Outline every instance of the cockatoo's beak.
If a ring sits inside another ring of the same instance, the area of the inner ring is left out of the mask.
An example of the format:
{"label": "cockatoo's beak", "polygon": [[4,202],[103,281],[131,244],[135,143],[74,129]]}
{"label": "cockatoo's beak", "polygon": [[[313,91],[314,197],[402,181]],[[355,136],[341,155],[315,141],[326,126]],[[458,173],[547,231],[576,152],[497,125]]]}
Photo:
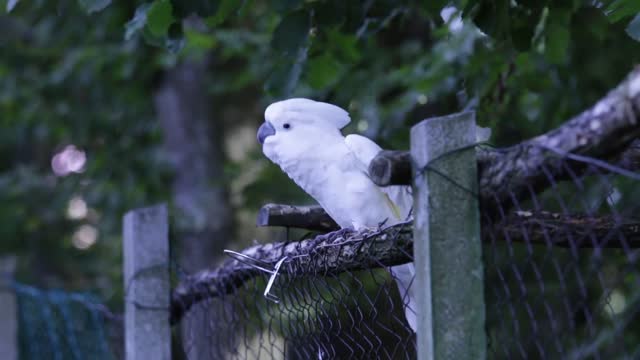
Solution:
{"label": "cockatoo's beak", "polygon": [[267,121],[266,121],[258,128],[257,138],[261,145],[262,145],[267,137],[275,134],[275,129],[271,123]]}

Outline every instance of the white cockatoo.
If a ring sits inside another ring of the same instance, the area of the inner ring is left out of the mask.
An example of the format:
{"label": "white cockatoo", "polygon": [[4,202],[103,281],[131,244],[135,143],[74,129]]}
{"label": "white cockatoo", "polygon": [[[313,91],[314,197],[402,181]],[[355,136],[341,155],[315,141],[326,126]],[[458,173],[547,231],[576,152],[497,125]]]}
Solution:
{"label": "white cockatoo", "polygon": [[[343,136],[340,130],[350,122],[349,114],[340,107],[327,103],[301,98],[294,98],[270,104],[265,111],[265,121],[258,130],[257,137],[263,148],[264,154],[277,165],[297,184],[317,201],[341,228],[365,229],[395,224],[408,220],[411,211],[412,199],[409,186],[378,187],[368,176],[368,167],[370,162],[381,149],[378,145],[368,138],[358,135]],[[413,263],[391,267],[390,270],[397,283],[403,302],[407,322],[415,333],[416,327],[415,301],[412,295],[411,286],[415,272]]]}

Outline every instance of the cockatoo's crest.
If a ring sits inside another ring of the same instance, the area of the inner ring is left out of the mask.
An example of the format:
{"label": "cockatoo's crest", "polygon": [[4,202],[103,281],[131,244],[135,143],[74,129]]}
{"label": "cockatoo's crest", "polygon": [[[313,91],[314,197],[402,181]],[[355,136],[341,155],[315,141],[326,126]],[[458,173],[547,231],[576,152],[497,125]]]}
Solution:
{"label": "cockatoo's crest", "polygon": [[294,98],[277,102],[269,105],[265,111],[265,120],[277,125],[281,122],[288,121],[294,124],[298,122],[311,122],[319,124],[326,123],[338,129],[343,129],[350,121],[349,114],[343,109],[335,105],[303,98]]}

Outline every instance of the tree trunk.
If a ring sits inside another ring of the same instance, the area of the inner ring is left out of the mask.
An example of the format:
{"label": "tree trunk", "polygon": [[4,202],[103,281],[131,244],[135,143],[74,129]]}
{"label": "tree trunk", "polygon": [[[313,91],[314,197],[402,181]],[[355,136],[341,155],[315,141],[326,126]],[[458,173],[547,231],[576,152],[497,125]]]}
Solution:
{"label": "tree trunk", "polygon": [[[232,214],[223,175],[222,124],[221,119],[216,119],[210,106],[211,100],[207,93],[206,86],[207,62],[206,58],[201,60],[190,60],[182,62],[166,72],[154,96],[155,108],[164,136],[166,154],[174,170],[173,191],[173,232],[176,236],[174,249],[176,253],[179,267],[189,274],[215,265],[216,260],[222,256],[224,247],[232,238]],[[184,349],[190,359],[211,359],[212,340],[215,336],[207,326],[212,315],[207,304],[201,304],[182,324],[182,340]]]}

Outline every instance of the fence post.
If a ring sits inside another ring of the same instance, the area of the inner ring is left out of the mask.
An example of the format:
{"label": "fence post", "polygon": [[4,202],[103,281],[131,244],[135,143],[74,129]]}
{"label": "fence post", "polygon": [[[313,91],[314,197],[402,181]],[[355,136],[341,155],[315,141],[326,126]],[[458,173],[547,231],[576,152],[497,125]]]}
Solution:
{"label": "fence post", "polygon": [[416,269],[415,289],[418,302],[418,322],[417,337],[418,359],[486,359],[485,315],[478,200],[476,154],[472,145],[476,142],[475,112],[465,112],[442,117],[427,119],[411,128],[411,154],[414,167],[414,261]]}
{"label": "fence post", "polygon": [[16,256],[5,256],[0,258],[0,358],[4,360],[18,360],[18,311],[15,291],[12,285],[16,263]]}
{"label": "fence post", "polygon": [[146,208],[133,210],[124,215],[123,247],[124,251],[125,308],[125,359],[130,360],[142,360],[146,359],[169,360],[171,356],[171,334],[169,322],[169,302],[170,292],[169,269],[168,217],[166,204]]}

